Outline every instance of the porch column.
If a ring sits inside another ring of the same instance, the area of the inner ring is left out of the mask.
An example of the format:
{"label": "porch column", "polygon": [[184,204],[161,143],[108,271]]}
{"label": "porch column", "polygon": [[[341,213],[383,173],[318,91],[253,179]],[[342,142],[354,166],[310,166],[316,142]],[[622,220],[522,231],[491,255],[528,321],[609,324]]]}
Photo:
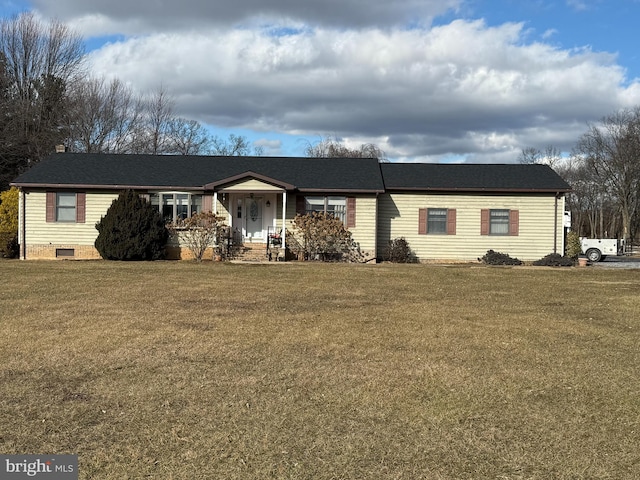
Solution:
{"label": "porch column", "polygon": [[282,224],[281,245],[285,256],[286,258],[286,211],[287,197],[287,193],[285,189],[283,192],[283,201],[282,220]]}
{"label": "porch column", "polygon": [[213,212],[216,216],[217,214],[217,209],[218,197],[218,193],[219,192],[215,191],[213,197]]}

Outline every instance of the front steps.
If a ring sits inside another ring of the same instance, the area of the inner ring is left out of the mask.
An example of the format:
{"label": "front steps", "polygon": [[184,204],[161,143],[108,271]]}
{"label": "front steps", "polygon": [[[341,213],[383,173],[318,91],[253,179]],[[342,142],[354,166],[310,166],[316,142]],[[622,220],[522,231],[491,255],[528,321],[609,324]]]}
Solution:
{"label": "front steps", "polygon": [[254,262],[263,262],[269,260],[266,254],[266,243],[246,243],[239,247],[238,247],[237,251],[231,260],[237,261]]}

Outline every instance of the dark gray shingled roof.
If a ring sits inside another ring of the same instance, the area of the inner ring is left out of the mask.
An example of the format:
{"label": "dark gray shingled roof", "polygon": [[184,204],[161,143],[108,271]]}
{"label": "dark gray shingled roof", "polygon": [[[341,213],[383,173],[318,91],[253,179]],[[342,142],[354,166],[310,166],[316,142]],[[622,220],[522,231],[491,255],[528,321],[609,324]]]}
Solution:
{"label": "dark gray shingled roof", "polygon": [[387,190],[519,192],[566,192],[572,188],[549,167],[544,165],[500,164],[444,164],[380,163],[375,159],[369,158],[244,157],[82,154],[61,153],[49,156],[16,179],[12,185],[24,187],[115,188],[161,188],[202,190],[207,185],[219,186],[223,182],[249,175],[270,181],[285,188],[303,191],[367,192],[378,193]]}
{"label": "dark gray shingled roof", "polygon": [[119,188],[132,187],[165,187],[189,189],[201,189],[208,184],[218,184],[226,179],[237,178],[246,173],[256,174],[303,191],[313,190],[355,192],[382,192],[384,188],[378,161],[371,158],[313,158],[192,156],[81,154],[62,153],[49,156],[12,182],[18,186],[70,186]]}
{"label": "dark gray shingled roof", "polygon": [[386,163],[381,165],[386,190],[456,191],[480,192],[484,191],[499,192],[566,192],[571,190],[570,186],[556,173],[549,166],[537,164],[446,164]]}

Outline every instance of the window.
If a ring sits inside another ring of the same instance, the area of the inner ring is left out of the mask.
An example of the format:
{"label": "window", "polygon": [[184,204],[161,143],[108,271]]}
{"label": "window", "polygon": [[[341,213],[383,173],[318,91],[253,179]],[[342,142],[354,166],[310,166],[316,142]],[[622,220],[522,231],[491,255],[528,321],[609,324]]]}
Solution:
{"label": "window", "polygon": [[76,193],[58,192],[56,195],[56,222],[76,222]]}
{"label": "window", "polygon": [[519,235],[519,210],[499,209],[483,209],[481,212],[481,235],[511,236],[515,236]]}
{"label": "window", "polygon": [[490,212],[490,216],[489,235],[509,235],[509,210],[505,210],[501,209],[500,210],[492,209]]}
{"label": "window", "polygon": [[332,196],[304,196],[298,195],[296,199],[296,212],[302,215],[315,212],[331,215],[339,219],[344,223],[346,228],[356,228],[356,197]]}
{"label": "window", "polygon": [[456,209],[436,208],[421,208],[419,211],[419,219],[418,232],[419,234],[440,235],[456,235]]}
{"label": "window", "polygon": [[202,203],[203,199],[201,194],[195,194],[171,192],[169,193],[154,193],[150,194],[150,203],[159,210],[167,223],[176,223],[202,211]]}
{"label": "window", "polygon": [[441,209],[429,208],[427,212],[427,232],[430,234],[446,234],[447,232],[446,226],[447,226],[447,209]]}
{"label": "window", "polygon": [[346,197],[332,196],[324,196],[313,197],[309,196],[305,198],[305,213],[318,212],[333,216],[345,222],[346,218],[347,202]]}
{"label": "window", "polygon": [[86,195],[84,192],[46,192],[46,205],[45,210],[46,222],[77,223],[85,223]]}

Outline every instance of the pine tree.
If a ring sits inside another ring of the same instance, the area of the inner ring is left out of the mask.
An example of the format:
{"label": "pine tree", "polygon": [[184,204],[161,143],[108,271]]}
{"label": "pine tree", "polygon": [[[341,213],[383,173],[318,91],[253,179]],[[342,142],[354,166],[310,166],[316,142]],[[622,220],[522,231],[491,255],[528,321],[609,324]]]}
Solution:
{"label": "pine tree", "polygon": [[95,247],[104,259],[113,260],[155,260],[163,258],[168,237],[168,233],[161,215],[158,210],[132,190],[127,190],[114,200],[106,213],[96,225],[99,234],[95,242]]}

